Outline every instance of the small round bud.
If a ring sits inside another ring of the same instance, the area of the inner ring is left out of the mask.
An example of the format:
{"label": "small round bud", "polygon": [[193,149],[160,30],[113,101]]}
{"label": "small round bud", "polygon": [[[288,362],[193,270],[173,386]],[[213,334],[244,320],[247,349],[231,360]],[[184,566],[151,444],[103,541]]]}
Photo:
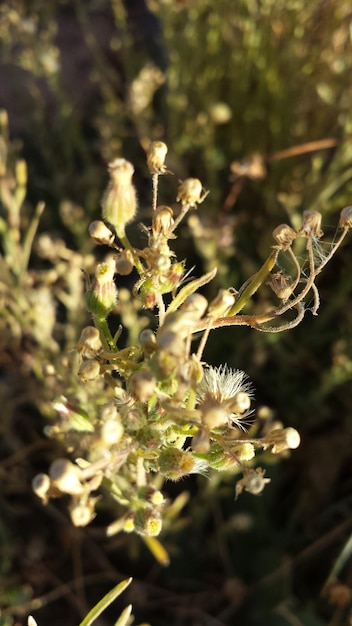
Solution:
{"label": "small round bud", "polygon": [[342,228],[352,228],[352,206],[348,206],[343,209],[342,210],[340,214],[339,227]]}
{"label": "small round bud", "polygon": [[154,490],[150,497],[150,501],[153,505],[157,506],[161,506],[165,503],[165,499],[164,496],[160,490],[156,490],[155,492]]}
{"label": "small round bud", "polygon": [[151,144],[147,153],[147,163],[149,170],[151,174],[162,174],[166,172],[165,160],[168,149],[167,145],[161,141],[155,141],[151,143]]}
{"label": "small round bud", "polygon": [[115,269],[117,274],[124,276],[129,275],[132,271],[134,267],[134,261],[133,256],[130,250],[123,250],[115,256]]}
{"label": "small round bud", "polygon": [[81,354],[83,356],[87,358],[92,358],[101,351],[102,345],[99,332],[97,328],[93,326],[86,326],[82,331],[79,339],[77,345],[77,349]]}
{"label": "small round bud", "polygon": [[110,181],[102,200],[102,216],[108,223],[112,225],[119,237],[123,237],[125,232],[125,227],[133,218],[135,214],[137,205],[136,192],[132,182],[132,178],[134,171],[133,165],[128,161],[122,158],[116,158],[113,162],[109,163],[108,168],[110,176]]}
{"label": "small round bud", "polygon": [[194,206],[202,201],[202,184],[199,179],[189,178],[184,181],[180,183],[177,196],[176,201],[181,201],[182,206],[188,205],[190,206]]}
{"label": "small round bud", "polygon": [[83,487],[79,479],[80,474],[80,470],[68,460],[63,458],[59,458],[52,463],[49,470],[49,476],[53,484],[63,493],[74,495],[78,495],[82,493]]}
{"label": "small round bud", "polygon": [[124,431],[122,424],[120,420],[116,419],[117,420],[110,420],[102,424],[100,432],[100,436],[103,443],[108,447],[115,445],[120,442],[123,435]]}
{"label": "small round bud", "polygon": [[88,230],[90,235],[95,242],[99,245],[112,245],[114,241],[115,237],[114,233],[110,230],[102,220],[97,220],[92,222],[89,226]]}
{"label": "small round bud", "polygon": [[124,532],[130,533],[134,532],[135,528],[134,521],[134,517],[132,512],[131,515],[130,513],[126,519],[125,519],[123,528]]}
{"label": "small round bud", "polygon": [[95,359],[87,359],[82,362],[78,370],[78,376],[82,382],[87,382],[95,379],[99,376],[100,372],[100,366],[99,362]]}
{"label": "small round bud", "polygon": [[300,232],[308,237],[311,236],[320,238],[324,234],[321,228],[322,215],[318,211],[312,210],[308,210],[303,212],[303,222],[301,227]]}
{"label": "small round bud", "polygon": [[153,229],[153,233],[155,237],[161,235],[165,236],[170,232],[174,223],[173,214],[173,209],[167,206],[158,206],[153,217],[153,223],[152,227]]}
{"label": "small round bud", "polygon": [[130,377],[129,382],[129,389],[131,393],[136,399],[142,403],[145,403],[149,401],[155,392],[156,384],[156,379],[152,372],[147,370],[142,370],[135,373]]}
{"label": "small round bud", "polygon": [[255,457],[255,449],[253,444],[248,442],[244,442],[246,443],[240,443],[238,447],[236,448],[235,453],[238,458],[239,462],[245,462],[249,461]]}
{"label": "small round bud", "polygon": [[50,479],[48,475],[43,473],[40,473],[35,476],[32,481],[32,488],[35,494],[47,504],[48,499],[47,495],[51,485]]}
{"label": "small round bud", "polygon": [[281,224],[275,228],[272,234],[274,239],[276,240],[279,246],[283,250],[287,250],[291,246],[293,242],[297,237],[296,231],[292,229],[289,225],[285,224]]}

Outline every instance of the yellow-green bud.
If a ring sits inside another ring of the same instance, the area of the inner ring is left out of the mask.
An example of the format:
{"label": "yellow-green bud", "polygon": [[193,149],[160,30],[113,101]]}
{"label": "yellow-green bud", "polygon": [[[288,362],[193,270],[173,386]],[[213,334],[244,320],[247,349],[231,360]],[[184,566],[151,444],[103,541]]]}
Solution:
{"label": "yellow-green bud", "polygon": [[239,443],[235,450],[235,453],[239,460],[239,461],[244,462],[249,461],[254,458],[255,454],[255,449],[253,444],[249,442],[245,442],[243,443]]}
{"label": "yellow-green bud", "polygon": [[232,471],[238,468],[239,464],[239,460],[234,451],[233,456],[228,452],[223,449],[221,445],[216,443],[217,444],[212,445],[209,451],[205,453],[200,454],[199,456],[207,461],[210,467],[218,471]]}
{"label": "yellow-green bud", "polygon": [[161,517],[159,513],[150,509],[140,509],[135,512],[133,519],[135,531],[139,534],[151,537],[159,536],[162,528],[162,521]]}
{"label": "yellow-green bud", "polygon": [[86,294],[86,299],[88,310],[95,315],[101,317],[105,317],[112,311],[116,304],[117,296],[117,289],[113,279],[115,271],[114,263],[110,262],[104,262],[97,265],[97,267],[93,284],[88,290]]}
{"label": "yellow-green bud", "polygon": [[171,480],[177,480],[193,472],[195,465],[195,459],[191,453],[175,448],[171,447],[161,450],[158,460],[160,472],[167,478]]}
{"label": "yellow-green bud", "polygon": [[128,161],[122,158],[118,158],[111,162],[108,166],[110,177],[110,181],[102,200],[102,216],[115,230],[119,238],[124,237],[126,224],[130,222],[134,217],[137,205],[136,192],[132,182],[132,178],[134,171],[133,165]]}

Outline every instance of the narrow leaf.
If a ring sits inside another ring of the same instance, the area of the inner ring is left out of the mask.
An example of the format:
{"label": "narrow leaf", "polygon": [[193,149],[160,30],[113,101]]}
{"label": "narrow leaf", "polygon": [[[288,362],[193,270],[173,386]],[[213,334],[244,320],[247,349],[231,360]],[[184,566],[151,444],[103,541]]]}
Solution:
{"label": "narrow leaf", "polygon": [[92,608],[83,620],[78,626],[90,626],[113,601],[128,587],[132,580],[132,577],[121,582],[115,587],[111,590]]}
{"label": "narrow leaf", "polygon": [[188,297],[198,290],[202,286],[206,284],[212,280],[215,276],[217,272],[216,266],[214,269],[201,277],[192,281],[184,286],[178,293],[170,304],[166,313],[170,313],[176,311],[179,307],[186,299]]}

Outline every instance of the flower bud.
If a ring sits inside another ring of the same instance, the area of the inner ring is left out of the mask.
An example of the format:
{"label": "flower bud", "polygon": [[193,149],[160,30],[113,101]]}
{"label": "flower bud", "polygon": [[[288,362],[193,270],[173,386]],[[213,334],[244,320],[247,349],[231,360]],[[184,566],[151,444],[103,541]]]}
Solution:
{"label": "flower bud", "polygon": [[166,171],[165,160],[168,149],[167,145],[161,141],[155,141],[151,143],[151,144],[147,153],[147,163],[149,170],[151,174],[164,174]]}
{"label": "flower bud", "polygon": [[245,442],[243,443],[239,443],[238,447],[236,447],[235,452],[236,455],[240,462],[246,462],[252,460],[255,456],[255,449],[253,444],[249,442]]}
{"label": "flower bud", "polygon": [[89,311],[98,316],[105,317],[112,311],[116,304],[117,296],[117,290],[113,279],[115,271],[115,268],[112,262],[104,262],[97,265],[97,267],[93,284],[88,290],[86,294],[86,300]]}
{"label": "flower bud", "polygon": [[170,447],[161,450],[158,460],[159,470],[165,477],[171,480],[177,480],[193,472],[195,465],[195,459],[191,453],[176,448]]}
{"label": "flower bud", "polygon": [[352,228],[352,206],[348,206],[343,209],[342,210],[340,214],[339,227],[342,228]]}
{"label": "flower bud", "polygon": [[282,250],[287,250],[291,246],[293,242],[297,237],[296,231],[286,224],[281,224],[274,229],[272,234],[274,238],[277,242],[279,246]]}
{"label": "flower bud", "polygon": [[198,408],[201,410],[201,420],[203,425],[210,430],[218,428],[227,425],[229,421],[229,413],[225,406],[221,404],[214,402],[210,401],[206,401],[203,405]]}
{"label": "flower bud", "polygon": [[102,220],[96,220],[91,223],[88,228],[89,234],[94,241],[99,245],[107,245],[111,246],[113,244],[115,237],[114,233],[110,230]]}
{"label": "flower bud", "polygon": [[235,452],[232,456],[229,452],[225,451],[221,445],[217,443],[213,444],[208,452],[201,455],[201,458],[205,459],[208,463],[211,468],[220,471],[230,471],[237,470],[239,466],[239,460]]}
{"label": "flower bud", "polygon": [[125,232],[125,227],[133,218],[135,214],[137,205],[136,192],[132,182],[132,178],[134,171],[133,165],[128,161],[122,158],[118,158],[111,162],[108,166],[110,177],[110,181],[102,200],[102,216],[108,223],[112,225],[119,237],[123,237]]}
{"label": "flower bud", "polygon": [[134,267],[134,261],[133,256],[130,250],[123,250],[115,256],[115,269],[117,274],[124,276],[129,275],[132,271]]}
{"label": "flower bud", "polygon": [[312,210],[308,210],[303,212],[303,222],[301,227],[300,232],[308,237],[311,236],[319,238],[323,236],[323,232],[321,228],[322,215],[318,211]]}
{"label": "flower bud", "polygon": [[273,454],[279,454],[290,449],[296,449],[300,444],[300,436],[297,430],[291,427],[283,429],[277,429],[270,432],[265,438],[265,444],[273,446],[271,450]]}
{"label": "flower bud", "polygon": [[52,463],[49,470],[49,476],[53,484],[63,493],[74,495],[80,495],[84,489],[79,478],[81,470],[68,460],[63,458],[59,458]]}
{"label": "flower bud", "polygon": [[138,534],[147,536],[152,537],[158,536],[160,534],[162,527],[162,521],[160,513],[157,512],[150,509],[140,509],[136,511],[133,517],[134,527],[135,530]]}
{"label": "flower bud", "polygon": [[86,326],[82,331],[79,339],[77,345],[77,349],[83,357],[92,358],[101,351],[102,345],[99,332],[97,328],[93,326]]}
{"label": "flower bud", "polygon": [[203,199],[202,194],[202,184],[199,179],[189,178],[184,181],[180,183],[177,196],[176,201],[181,201],[182,206],[188,205],[190,206],[194,206],[198,203],[202,202]]}

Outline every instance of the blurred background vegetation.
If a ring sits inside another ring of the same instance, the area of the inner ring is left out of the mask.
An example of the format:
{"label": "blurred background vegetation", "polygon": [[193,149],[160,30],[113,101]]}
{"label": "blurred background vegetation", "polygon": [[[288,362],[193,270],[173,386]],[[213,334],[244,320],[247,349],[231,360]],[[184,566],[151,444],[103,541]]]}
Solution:
{"label": "blurred background vegetation", "polygon": [[[177,242],[177,253],[199,272],[220,267],[214,288],[238,286],[258,269],[273,244],[271,230],[282,221],[298,227],[303,209],[321,210],[325,234],[333,239],[340,209],[352,201],[352,10],[350,0],[149,0],[11,0],[0,4],[0,106],[9,116],[8,172],[20,156],[28,163],[28,189],[19,237],[23,237],[39,201],[46,203],[26,275],[5,264],[9,243],[6,228],[6,194],[2,196],[2,242],[0,308],[0,601],[2,626],[26,624],[26,614],[33,613],[40,625],[77,624],[90,606],[123,577],[135,576],[124,598],[133,603],[136,623],[211,626],[239,623],[243,626],[309,626],[350,624],[352,569],[349,559],[337,560],[352,530],[352,249],[349,241],[320,278],[321,306],[318,319],[308,314],[299,328],[278,335],[261,334],[249,329],[223,329],[213,333],[204,358],[215,366],[223,362],[246,371],[255,385],[257,409],[301,431],[302,445],[291,457],[267,469],[273,481],[259,499],[245,494],[235,501],[233,478],[192,479],[169,487],[170,496],[189,493],[187,505],[161,538],[172,559],[167,569],[156,563],[139,539],[125,535],[106,539],[103,526],[110,521],[108,509],[87,529],[73,529],[61,504],[44,508],[31,492],[30,480],[58,454],[58,444],[44,436],[43,428],[52,415],[50,402],[69,382],[60,380],[60,369],[87,319],[80,268],[93,266],[93,247],[87,236],[88,223],[100,216],[100,196],[107,182],[106,162],[121,155],[135,164],[141,220],[147,219],[152,195],[144,156],[151,140],[161,139],[169,144],[168,167],[176,173],[175,181],[160,180],[161,201],[173,204],[178,179],[196,175],[211,192]],[[324,595],[324,585],[336,565],[337,583]],[[113,606],[101,622],[112,625],[119,611]],[[13,188],[13,181],[2,171],[2,191]]]}

